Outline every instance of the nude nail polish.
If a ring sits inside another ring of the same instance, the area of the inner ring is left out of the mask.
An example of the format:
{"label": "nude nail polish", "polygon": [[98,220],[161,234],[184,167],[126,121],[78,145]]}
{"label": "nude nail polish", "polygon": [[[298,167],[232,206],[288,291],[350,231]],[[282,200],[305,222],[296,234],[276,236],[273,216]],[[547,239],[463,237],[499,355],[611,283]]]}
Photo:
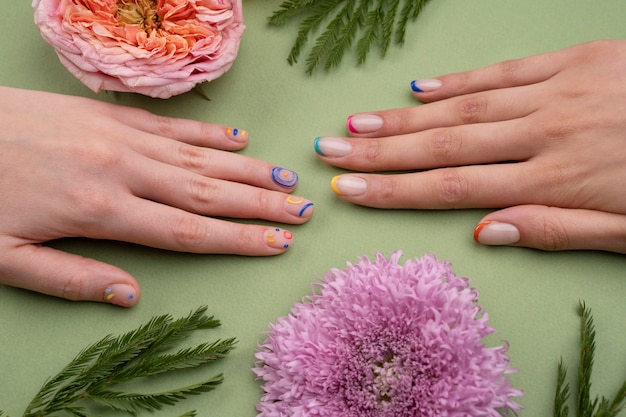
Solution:
{"label": "nude nail polish", "polygon": [[304,198],[290,195],[285,200],[285,210],[289,213],[295,216],[300,217],[309,217],[312,213],[314,204],[310,201]]}
{"label": "nude nail polish", "polygon": [[266,244],[271,247],[277,249],[288,249],[292,246],[293,237],[292,233],[286,230],[279,228],[272,228],[264,231],[264,239]]}
{"label": "nude nail polish", "polygon": [[362,178],[356,176],[348,175],[342,175],[336,176],[331,180],[331,187],[332,191],[339,195],[344,196],[359,196],[363,194],[367,191],[367,181]]}
{"label": "nude nail polish", "polygon": [[478,243],[486,245],[509,245],[517,243],[520,239],[520,232],[514,225],[506,223],[493,221],[489,221],[478,224],[474,231],[474,240]]}
{"label": "nude nail polish", "polygon": [[227,136],[232,140],[236,141],[237,142],[243,142],[247,141],[248,137],[248,133],[246,130],[234,128],[227,128],[226,131]]}
{"label": "nude nail polish", "polygon": [[347,127],[350,132],[355,133],[372,133],[377,131],[381,129],[383,125],[383,119],[379,116],[371,114],[359,114],[348,117],[347,122]]}
{"label": "nude nail polish", "polygon": [[342,157],[347,155],[351,153],[352,147],[350,143],[342,138],[336,137],[318,137],[315,139],[314,146],[315,150],[319,155],[329,157]]}
{"label": "nude nail polish", "polygon": [[434,91],[438,89],[442,86],[442,82],[437,79],[424,79],[422,80],[415,80],[411,82],[411,87],[413,91],[418,93],[425,92],[430,92]]}
{"label": "nude nail polish", "polygon": [[136,292],[135,288],[129,285],[125,284],[111,284],[104,292],[103,297],[103,301],[116,305],[127,307],[134,305],[136,302]]}

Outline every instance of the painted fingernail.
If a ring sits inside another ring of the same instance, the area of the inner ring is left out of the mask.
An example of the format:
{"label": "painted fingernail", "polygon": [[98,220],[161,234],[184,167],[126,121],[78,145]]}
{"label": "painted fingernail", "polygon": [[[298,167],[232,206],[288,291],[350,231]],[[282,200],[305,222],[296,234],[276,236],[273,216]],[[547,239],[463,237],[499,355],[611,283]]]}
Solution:
{"label": "painted fingernail", "polygon": [[227,128],[226,131],[227,136],[232,140],[239,142],[245,142],[248,138],[248,133],[246,130],[234,128]]}
{"label": "painted fingernail", "polygon": [[315,139],[314,146],[315,150],[319,155],[329,157],[342,157],[348,155],[352,151],[352,147],[350,143],[343,139],[338,137],[318,137]]}
{"label": "painted fingernail", "polygon": [[300,217],[309,217],[312,213],[314,204],[310,201],[304,198],[290,195],[285,200],[285,208],[287,212],[295,216]]}
{"label": "painted fingernail", "polygon": [[382,128],[383,124],[383,119],[379,116],[371,114],[361,114],[357,115],[353,115],[348,117],[347,122],[347,127],[350,132],[355,133],[372,133],[377,131]]}
{"label": "painted fingernail", "polygon": [[478,243],[486,245],[509,245],[517,243],[520,239],[520,232],[514,225],[506,223],[493,221],[488,221],[478,224],[474,231],[474,240]]}
{"label": "painted fingernail", "polygon": [[286,230],[279,228],[272,228],[265,231],[264,236],[265,241],[267,245],[273,248],[280,249],[288,249],[292,245],[293,237],[292,233]]}
{"label": "painted fingernail", "polygon": [[271,173],[272,179],[275,183],[283,187],[290,188],[295,188],[298,183],[298,175],[293,171],[284,168],[278,167],[273,168]]}
{"label": "painted fingernail", "polygon": [[348,175],[342,175],[336,176],[331,180],[331,187],[332,191],[339,195],[344,196],[358,196],[364,194],[367,190],[367,182],[363,179],[359,177]]}
{"label": "painted fingernail", "polygon": [[435,79],[424,79],[422,80],[415,80],[411,82],[411,87],[413,91],[418,93],[425,92],[430,92],[434,91],[438,89],[442,86],[442,81]]}
{"label": "painted fingernail", "polygon": [[129,285],[125,284],[113,284],[107,288],[104,292],[103,297],[103,301],[116,305],[127,307],[134,305],[136,302],[136,292],[135,288]]}

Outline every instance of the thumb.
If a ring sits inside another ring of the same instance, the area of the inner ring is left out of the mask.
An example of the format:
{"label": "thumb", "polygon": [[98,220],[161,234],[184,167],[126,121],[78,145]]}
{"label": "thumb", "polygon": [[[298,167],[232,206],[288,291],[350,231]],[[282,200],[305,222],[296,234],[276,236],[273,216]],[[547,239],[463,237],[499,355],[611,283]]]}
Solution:
{"label": "thumb", "polygon": [[498,245],[521,246],[551,251],[585,249],[601,250],[622,253],[626,253],[626,215],[581,209],[568,209],[535,205],[523,205],[505,209],[489,214],[481,220],[474,232],[474,238],[476,242],[487,245]]}
{"label": "thumb", "polygon": [[34,291],[71,300],[98,301],[125,307],[133,306],[138,300],[140,291],[138,284],[134,278],[123,270],[105,263],[44,246],[30,244],[26,244],[4,251],[0,257],[0,282],[4,284]]}

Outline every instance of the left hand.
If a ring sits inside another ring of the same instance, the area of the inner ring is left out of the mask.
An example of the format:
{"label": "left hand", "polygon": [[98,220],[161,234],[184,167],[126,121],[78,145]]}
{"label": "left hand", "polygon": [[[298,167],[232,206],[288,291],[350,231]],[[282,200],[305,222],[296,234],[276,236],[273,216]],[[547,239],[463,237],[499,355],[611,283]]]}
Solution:
{"label": "left hand", "polygon": [[589,42],[559,51],[501,63],[480,69],[415,82],[416,98],[429,104],[407,108],[358,114],[347,119],[351,137],[342,138],[326,137],[316,139],[315,148],[320,159],[329,164],[357,171],[418,171],[391,175],[365,174],[346,174],[333,178],[332,188],[343,199],[361,205],[382,208],[446,209],[459,208],[506,208],[490,214],[480,221],[475,234],[476,241],[486,244],[524,246],[550,250],[575,249],[596,249],[626,253],[626,40]]}

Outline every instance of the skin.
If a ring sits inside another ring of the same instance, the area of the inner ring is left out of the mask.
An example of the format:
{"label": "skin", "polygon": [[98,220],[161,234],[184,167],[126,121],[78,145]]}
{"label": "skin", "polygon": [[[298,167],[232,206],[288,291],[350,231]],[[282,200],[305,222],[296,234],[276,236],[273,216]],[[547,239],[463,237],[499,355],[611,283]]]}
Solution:
{"label": "skin", "polygon": [[281,254],[287,249],[268,243],[265,235],[270,228],[266,226],[242,224],[210,217],[255,218],[290,224],[305,223],[313,213],[310,209],[301,217],[289,213],[285,201],[290,191],[272,182],[271,174],[273,164],[228,152],[246,147],[248,135],[234,140],[228,136],[226,126],[158,116],[144,111],[83,98],[0,87],[0,182],[0,283],[69,299],[101,301],[107,288],[122,288],[135,296],[132,300],[117,298],[111,303],[126,306],[132,306],[139,299],[139,285],[132,276],[117,267],[52,248],[41,243],[64,237],[81,237],[122,241],[176,251],[264,256]]}
{"label": "skin", "polygon": [[425,105],[366,113],[383,118],[380,130],[366,133],[354,133],[343,139],[351,145],[351,152],[339,157],[317,155],[325,163],[360,172],[425,170],[392,175],[356,173],[340,176],[345,178],[356,177],[366,180],[367,190],[359,195],[340,195],[344,200],[369,207],[431,209],[500,208],[479,221],[479,227],[487,222],[498,222],[514,226],[519,232],[519,239],[514,242],[489,244],[507,244],[549,250],[593,249],[626,253],[626,41],[614,40],[585,43],[555,52],[504,62],[480,69],[436,77],[442,86],[432,91],[413,93]]}

